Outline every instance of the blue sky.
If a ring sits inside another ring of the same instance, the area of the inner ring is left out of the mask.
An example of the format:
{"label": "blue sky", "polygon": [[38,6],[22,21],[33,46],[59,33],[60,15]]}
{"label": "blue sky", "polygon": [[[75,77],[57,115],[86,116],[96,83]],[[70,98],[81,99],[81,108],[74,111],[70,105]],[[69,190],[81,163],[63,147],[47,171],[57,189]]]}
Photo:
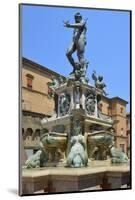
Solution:
{"label": "blue sky", "polygon": [[[85,20],[88,18],[87,23],[87,35],[86,33],[87,42],[85,54],[85,58],[90,62],[87,72],[91,84],[93,84],[93,81],[91,77],[92,71],[96,70],[97,74],[104,75],[104,81],[107,85],[106,92],[109,93],[109,97],[118,96],[130,102],[130,30],[130,16],[129,12],[113,11],[106,10],[86,9],[69,8],[65,8],[38,6],[32,6],[22,5],[22,55],[27,58],[40,64],[67,77],[72,70],[72,67],[69,63],[65,55],[66,51],[70,44],[72,40],[72,35],[73,29],[68,29],[63,26],[63,20],[68,20],[73,23],[74,21],[74,15],[76,12],[80,12]],[[129,111],[129,104],[127,107],[127,111]],[[73,56],[76,58],[76,55]]]}

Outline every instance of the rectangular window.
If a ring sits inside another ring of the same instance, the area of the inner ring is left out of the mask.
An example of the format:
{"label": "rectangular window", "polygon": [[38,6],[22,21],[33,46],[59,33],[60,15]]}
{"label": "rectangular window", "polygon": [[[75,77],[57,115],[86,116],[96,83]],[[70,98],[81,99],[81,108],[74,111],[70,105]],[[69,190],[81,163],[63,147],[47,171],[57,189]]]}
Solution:
{"label": "rectangular window", "polygon": [[27,87],[31,89],[32,89],[32,82],[34,78],[33,75],[29,74],[26,75],[27,79]]}
{"label": "rectangular window", "polygon": [[120,113],[123,114],[123,110],[124,110],[122,106],[120,109]]}
{"label": "rectangular window", "polygon": [[28,78],[27,79],[27,87],[31,89],[32,89],[32,79]]}

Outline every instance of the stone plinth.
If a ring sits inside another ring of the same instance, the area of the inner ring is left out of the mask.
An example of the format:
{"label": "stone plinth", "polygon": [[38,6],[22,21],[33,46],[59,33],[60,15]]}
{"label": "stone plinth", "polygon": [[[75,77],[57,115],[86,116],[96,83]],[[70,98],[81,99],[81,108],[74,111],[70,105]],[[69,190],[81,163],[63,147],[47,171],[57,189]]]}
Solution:
{"label": "stone plinth", "polygon": [[[88,167],[80,168],[74,169],[76,168],[67,168],[63,167],[51,168],[51,167],[35,169],[30,170],[24,169],[22,173],[22,189],[21,194],[25,195],[30,194],[34,194],[39,191],[42,193],[46,193],[69,192],[85,190],[93,190],[94,186],[96,190],[97,186],[100,186],[100,190],[119,189],[126,184],[128,188],[130,184],[130,168],[128,164],[120,165],[116,166],[110,165],[110,163],[106,161],[100,161],[100,165],[99,166],[99,162],[95,163],[90,162]],[[101,162],[103,162],[103,165],[101,165]]]}

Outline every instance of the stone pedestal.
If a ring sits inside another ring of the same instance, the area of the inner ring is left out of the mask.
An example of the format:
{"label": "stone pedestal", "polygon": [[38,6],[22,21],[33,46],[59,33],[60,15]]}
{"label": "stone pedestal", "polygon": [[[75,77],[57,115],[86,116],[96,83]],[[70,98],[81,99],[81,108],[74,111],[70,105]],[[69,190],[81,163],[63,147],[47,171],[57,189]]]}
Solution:
{"label": "stone pedestal", "polygon": [[[66,157],[64,158],[68,160],[67,158],[70,152],[72,145],[76,145],[72,148],[73,153],[70,154],[71,158],[75,156],[73,149],[78,148],[76,151],[80,152],[82,148],[80,157],[76,158],[80,163],[79,159],[82,159],[82,164],[79,164],[79,166],[87,165],[87,157],[93,157],[94,148],[102,149],[98,145],[97,147],[97,142],[91,143],[91,139],[95,133],[95,131],[102,130],[102,136],[108,135],[109,130],[112,126],[113,122],[111,118],[107,118],[100,113],[99,115],[98,104],[99,98],[102,92],[102,91],[96,88],[85,83],[80,82],[76,80],[72,81],[67,80],[66,82],[62,84],[55,88],[55,92],[58,97],[58,103],[57,114],[47,120],[42,122],[42,127],[49,130],[51,136],[52,132],[56,132],[56,135],[63,134],[67,133],[67,141],[64,149]],[[82,138],[83,146],[81,141],[77,148],[77,142],[81,136],[74,138],[76,140],[76,144],[71,144],[73,137],[81,134],[85,138]],[[100,152],[102,155],[106,151],[110,144],[106,144],[106,149],[104,149]],[[73,159],[70,163],[77,162],[72,158]],[[101,155],[99,159],[103,159],[103,156]],[[59,144],[55,146],[59,149]],[[96,134],[94,137],[98,137]],[[51,149],[51,145],[49,142],[50,147]],[[84,162],[82,158],[84,158]],[[69,166],[69,163],[67,160],[68,164]],[[104,145],[105,147],[105,142]]]}
{"label": "stone pedestal", "polygon": [[108,161],[105,165],[105,161],[100,161],[100,167],[98,162],[93,165],[93,166],[89,164],[89,166],[87,167],[77,169],[71,168],[60,167],[54,168],[48,168],[50,167],[40,169],[24,170],[23,169],[22,185],[22,189],[21,194],[25,195],[30,194],[34,194],[38,192],[43,193],[51,193],[80,191],[84,190],[86,191],[97,190],[97,185],[100,191],[101,190],[120,189],[125,183],[129,189],[130,179],[130,169],[128,165],[111,166]]}

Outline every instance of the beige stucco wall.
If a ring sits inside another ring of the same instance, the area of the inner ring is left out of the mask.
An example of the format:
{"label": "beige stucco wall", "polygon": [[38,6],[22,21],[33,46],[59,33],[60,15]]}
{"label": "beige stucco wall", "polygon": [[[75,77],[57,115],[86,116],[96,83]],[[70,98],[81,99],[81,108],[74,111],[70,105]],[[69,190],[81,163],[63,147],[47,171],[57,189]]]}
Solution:
{"label": "beige stucco wall", "polygon": [[30,74],[34,77],[33,82],[33,89],[40,92],[47,94],[47,90],[48,90],[47,86],[47,82],[51,81],[50,80],[50,76],[49,78],[48,75],[35,69],[29,68],[25,67],[27,68],[22,68],[22,86],[27,87],[27,79],[26,75],[29,74]]}
{"label": "beige stucco wall", "polygon": [[[47,82],[50,82],[50,78],[45,74],[39,72],[35,70],[28,69],[22,68],[22,98],[23,102],[22,107],[24,110],[40,113],[48,115],[52,115],[54,108],[54,103],[53,99],[49,99],[48,96],[48,91]],[[26,75],[29,74],[30,74],[34,77],[32,85],[32,89],[28,89],[27,86],[27,79]]]}

